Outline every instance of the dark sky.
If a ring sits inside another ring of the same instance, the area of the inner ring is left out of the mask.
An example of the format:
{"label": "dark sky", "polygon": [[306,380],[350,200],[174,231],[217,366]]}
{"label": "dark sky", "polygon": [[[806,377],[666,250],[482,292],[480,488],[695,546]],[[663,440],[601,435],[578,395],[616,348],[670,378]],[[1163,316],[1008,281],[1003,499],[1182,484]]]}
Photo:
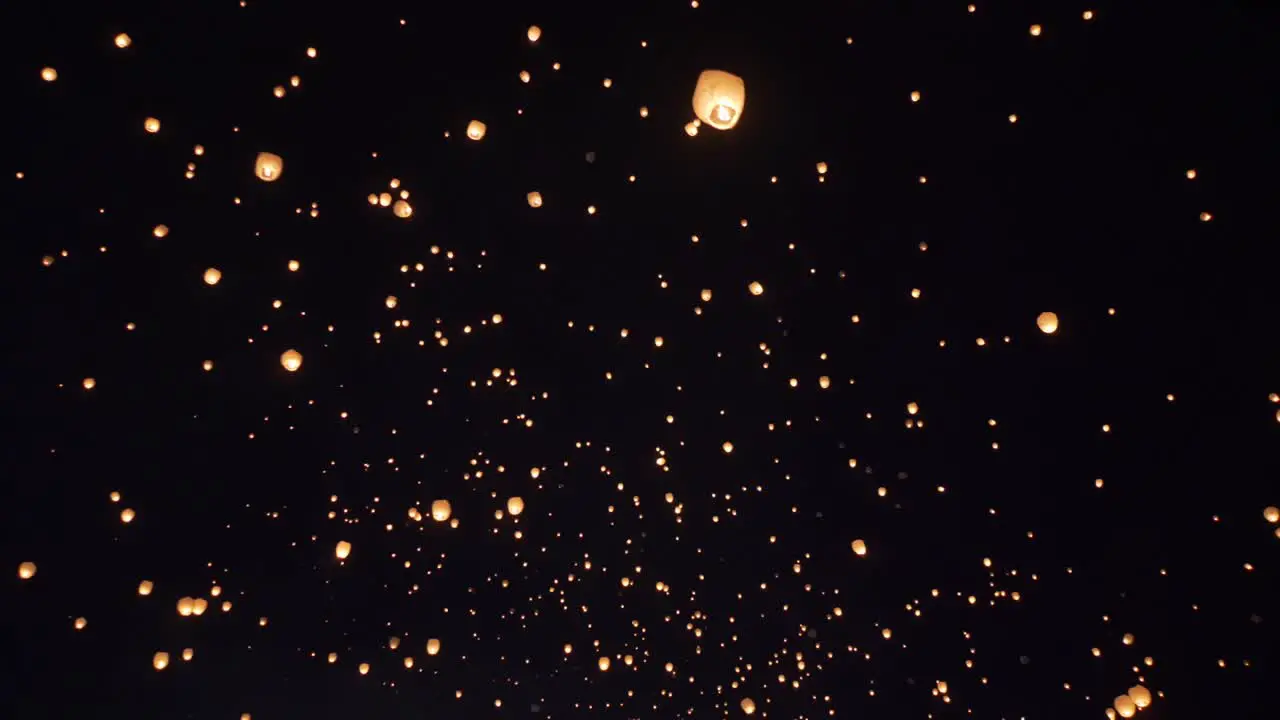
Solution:
{"label": "dark sky", "polygon": [[[200,2],[3,5],[6,141],[0,145],[4,341],[0,345],[0,489],[3,493],[0,718],[279,718],[744,718],[747,699],[761,718],[1098,718],[1139,684],[1154,697],[1141,718],[1269,717],[1277,672],[1280,530],[1267,508],[1280,503],[1280,344],[1276,340],[1274,31],[1277,13],[1220,3],[966,3],[916,0],[763,4],[664,0],[505,4]],[[743,78],[747,99],[736,128],[685,134],[700,71],[721,68]],[[283,157],[283,175],[267,184],[253,174],[259,151]],[[413,214],[405,219],[366,198],[404,191]],[[181,597],[209,602],[202,616],[179,615]],[[455,525],[430,518],[439,499],[449,500]],[[471,119],[488,124],[483,140],[465,138]],[[1037,329],[1043,312],[1056,313],[1056,333]],[[295,373],[281,366],[289,349],[304,359]]]}

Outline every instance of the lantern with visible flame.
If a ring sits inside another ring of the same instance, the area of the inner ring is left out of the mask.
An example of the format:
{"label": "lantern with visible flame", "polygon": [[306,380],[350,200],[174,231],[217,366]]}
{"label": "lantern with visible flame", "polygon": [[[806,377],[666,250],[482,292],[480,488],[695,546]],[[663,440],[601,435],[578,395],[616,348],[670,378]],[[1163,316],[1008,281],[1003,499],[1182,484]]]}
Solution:
{"label": "lantern with visible flame", "polygon": [[702,122],[720,130],[731,130],[739,122],[745,103],[745,85],[742,78],[727,72],[716,70],[706,70],[700,74],[693,96],[692,103],[695,114]]}

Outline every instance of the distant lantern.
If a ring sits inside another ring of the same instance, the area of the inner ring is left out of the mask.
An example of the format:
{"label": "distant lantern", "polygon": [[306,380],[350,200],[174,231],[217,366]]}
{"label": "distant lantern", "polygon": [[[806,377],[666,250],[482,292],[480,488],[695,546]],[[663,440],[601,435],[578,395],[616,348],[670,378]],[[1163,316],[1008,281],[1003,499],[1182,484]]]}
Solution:
{"label": "distant lantern", "polygon": [[203,279],[206,284],[212,286],[217,285],[222,276],[221,271],[216,268],[210,267],[204,272]]}
{"label": "distant lantern", "polygon": [[1128,689],[1128,696],[1133,702],[1136,707],[1140,709],[1144,709],[1150,705],[1152,701],[1152,695],[1148,689],[1141,685],[1137,685]]}
{"label": "distant lantern", "polygon": [[169,656],[167,652],[156,652],[153,656],[153,667],[158,671],[166,668],[169,663]]}
{"label": "distant lantern", "polygon": [[74,628],[77,630],[83,630],[87,625],[87,619],[84,617],[77,617],[74,622]]}
{"label": "distant lantern", "polygon": [[827,163],[823,162],[818,162],[816,165],[816,169],[819,175],[827,174],[826,173],[828,169]]}
{"label": "distant lantern", "polygon": [[1136,712],[1136,706],[1132,699],[1127,695],[1120,695],[1115,698],[1113,704],[1115,711],[1123,718],[1130,718],[1134,716]]}
{"label": "distant lantern", "polygon": [[154,227],[153,232],[154,237],[159,238],[165,237],[169,233],[169,229],[167,225],[163,224],[159,224]]}
{"label": "distant lantern", "polygon": [[819,377],[819,384],[820,388],[825,389],[829,389],[831,382],[830,377],[825,375]]}
{"label": "distant lantern", "polygon": [[1058,316],[1052,312],[1042,312],[1037,318],[1036,322],[1039,329],[1046,334],[1053,334],[1057,331],[1059,324]]}
{"label": "distant lantern", "polygon": [[426,647],[426,651],[429,656],[434,656],[438,654],[441,648],[441,644],[440,639],[432,638],[428,640]]}
{"label": "distant lantern", "polygon": [[327,661],[330,665],[336,663],[338,656],[336,652],[330,652],[327,656]]}
{"label": "distant lantern", "polygon": [[695,122],[691,121],[684,126],[684,130],[688,136],[692,137],[697,135],[699,130],[699,125]]}
{"label": "distant lantern", "polygon": [[88,377],[83,379],[82,383],[82,387],[86,390],[92,390],[96,385],[96,381],[93,377]]}
{"label": "distant lantern", "polygon": [[540,467],[534,467],[530,469],[530,478],[537,480],[540,476]]}
{"label": "distant lantern", "polygon": [[433,501],[431,508],[431,515],[433,520],[437,522],[444,522],[450,519],[452,512],[451,503],[445,499],[438,499]]}
{"label": "distant lantern", "polygon": [[867,552],[867,548],[865,542],[859,538],[851,542],[851,547],[855,555],[860,556],[865,556]]}
{"label": "distant lantern", "polygon": [[120,512],[120,517],[121,521],[126,524],[130,523],[136,518],[136,512],[131,508],[126,508]]}
{"label": "distant lantern", "polygon": [[601,671],[608,671],[611,665],[611,661],[609,657],[605,656],[601,656],[598,660],[598,666]]}
{"label": "distant lantern", "polygon": [[123,49],[127,48],[131,45],[132,41],[129,35],[122,32],[115,36],[114,41],[117,48]]}
{"label": "distant lantern", "polygon": [[154,134],[160,130],[160,121],[154,117],[147,117],[144,121],[144,128],[146,132]]}
{"label": "distant lantern", "polygon": [[177,604],[177,610],[180,615],[186,617],[193,615],[194,607],[195,602],[193,598],[189,597],[181,597]]}
{"label": "distant lantern", "polygon": [[529,83],[531,79],[530,73],[526,70],[522,70],[519,74],[520,80],[524,83]]}
{"label": "distant lantern", "polygon": [[725,441],[722,445],[722,451],[726,454],[732,453],[734,448],[733,442]]}
{"label": "distant lantern", "polygon": [[412,669],[414,665],[414,659],[410,656],[406,656],[403,661],[405,669]]}
{"label": "distant lantern", "polygon": [[536,25],[531,25],[527,31],[527,37],[530,43],[535,43],[540,39],[542,32],[541,28]]}
{"label": "distant lantern", "polygon": [[335,553],[336,557],[340,560],[344,560],[349,557],[352,547],[349,541],[341,541],[336,544]]}
{"label": "distant lantern", "polygon": [[208,608],[208,601],[203,598],[195,598],[192,609],[192,614],[196,616],[200,616],[204,614]]}
{"label": "distant lantern", "polygon": [[154,586],[153,582],[148,580],[144,580],[139,583],[137,591],[138,595],[143,596],[148,596],[152,593]]}
{"label": "distant lantern", "polygon": [[254,171],[256,176],[261,180],[268,182],[272,182],[278,179],[282,173],[283,169],[283,159],[278,155],[267,152],[259,152],[256,158]]}
{"label": "distant lantern", "polygon": [[398,298],[393,295],[389,295],[385,298],[384,305],[389,309],[394,309],[398,304]]}
{"label": "distant lantern", "polygon": [[538,208],[542,206],[543,201],[540,192],[535,191],[527,193],[527,199],[528,205],[532,208]]}
{"label": "distant lantern", "polygon": [[33,562],[24,562],[19,565],[18,572],[18,577],[23,580],[31,579],[37,573],[37,565]]}
{"label": "distant lantern", "polygon": [[300,368],[303,359],[301,353],[291,349],[284,352],[280,358],[281,365],[289,372],[295,372]]}
{"label": "distant lantern", "polygon": [[756,711],[756,705],[753,699],[749,698],[743,698],[740,703],[740,706],[744,714],[751,715]]}
{"label": "distant lantern", "polygon": [[507,500],[507,511],[513,516],[518,516],[523,512],[524,506],[524,502],[522,498],[518,496],[513,496]]}
{"label": "distant lantern", "polygon": [[367,675],[370,669],[370,665],[367,663],[361,663],[358,667],[359,674],[363,675]]}
{"label": "distant lantern", "polygon": [[397,217],[402,219],[410,217],[413,212],[413,208],[407,201],[400,199],[401,200],[396,200],[393,206],[393,212]]}
{"label": "distant lantern", "polygon": [[716,70],[705,70],[698,78],[692,100],[695,115],[703,122],[719,130],[730,130],[739,122],[745,103],[745,85],[742,78],[727,72]]}
{"label": "distant lantern", "polygon": [[194,648],[184,648],[181,656],[183,660],[188,662],[192,660],[194,656]]}
{"label": "distant lantern", "polygon": [[918,404],[914,402],[909,402],[906,407],[906,409],[909,415],[916,415],[919,410]]}
{"label": "distant lantern", "polygon": [[250,713],[242,713],[240,717],[240,720],[252,720],[252,717]]}
{"label": "distant lantern", "polygon": [[401,643],[401,638],[393,636],[389,638],[388,643],[389,648],[392,650],[398,649]]}
{"label": "distant lantern", "polygon": [[382,207],[389,207],[392,203],[392,195],[386,192],[382,192],[377,197],[377,204]]}
{"label": "distant lantern", "polygon": [[485,136],[487,129],[486,124],[478,120],[471,120],[466,129],[466,134],[468,138],[474,141],[479,141]]}
{"label": "distant lantern", "polygon": [[52,82],[56,81],[58,74],[56,70],[52,67],[46,67],[41,70],[41,78],[47,82]]}
{"label": "distant lantern", "polygon": [[569,643],[565,643],[563,647],[563,651],[565,655],[571,654],[573,649],[572,645]]}
{"label": "distant lantern", "polygon": [[1280,523],[1280,509],[1275,506],[1267,506],[1263,512],[1263,516],[1266,521],[1273,524]]}
{"label": "distant lantern", "polygon": [[713,294],[711,289],[702,289],[700,293],[700,297],[703,302],[709,302],[712,300]]}
{"label": "distant lantern", "polygon": [[1122,637],[1122,644],[1128,646],[1132,645],[1135,641],[1135,636],[1131,633],[1125,633]]}
{"label": "distant lantern", "polygon": [[755,296],[759,296],[763,294],[764,290],[763,286],[759,281],[754,281],[749,284],[748,288],[750,293]]}

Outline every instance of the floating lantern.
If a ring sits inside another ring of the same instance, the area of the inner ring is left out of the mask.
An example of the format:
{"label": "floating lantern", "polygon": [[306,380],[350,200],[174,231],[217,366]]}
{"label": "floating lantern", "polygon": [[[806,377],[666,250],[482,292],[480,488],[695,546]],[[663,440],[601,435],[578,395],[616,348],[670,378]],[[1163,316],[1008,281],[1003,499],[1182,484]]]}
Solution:
{"label": "floating lantern", "polygon": [[149,117],[144,120],[144,128],[146,132],[152,134],[157,133],[160,129],[161,123],[157,118]]}
{"label": "floating lantern", "polygon": [[397,217],[403,219],[410,217],[414,211],[412,207],[406,200],[400,199],[402,200],[396,200],[393,206],[393,213]]}
{"label": "floating lantern", "polygon": [[452,514],[451,503],[445,499],[438,499],[432,502],[431,511],[432,519],[438,522],[444,522],[449,520]]}
{"label": "floating lantern", "polygon": [[259,152],[256,158],[254,169],[255,175],[261,180],[265,182],[273,182],[279,178],[283,170],[283,159],[278,155],[267,152]]}
{"label": "floating lantern", "polygon": [[598,660],[598,668],[602,671],[608,671],[611,665],[611,661],[609,657],[605,656],[601,656]]}
{"label": "floating lantern", "polygon": [[125,33],[120,33],[114,37],[114,42],[117,48],[123,49],[127,48],[131,45],[132,41],[129,35]]}
{"label": "floating lantern", "polygon": [[752,698],[743,698],[740,703],[740,706],[744,714],[751,715],[756,711],[756,705]]}
{"label": "floating lantern", "polygon": [[736,126],[741,116],[745,102],[745,85],[742,78],[727,72],[716,70],[706,70],[700,74],[693,95],[692,102],[695,115],[703,122],[719,130],[728,130]]}
{"label": "floating lantern", "polygon": [[167,652],[156,652],[153,656],[153,667],[158,671],[165,669],[169,664],[169,656]]}
{"label": "floating lantern", "polygon": [[1052,312],[1041,312],[1037,318],[1036,322],[1039,329],[1046,334],[1053,334],[1057,331],[1059,324],[1058,316]]}
{"label": "floating lantern", "polygon": [[543,202],[541,194],[535,191],[527,194],[527,202],[531,208],[540,208]]}
{"label": "floating lantern", "polygon": [[440,639],[432,638],[428,640],[426,647],[426,651],[429,656],[434,656],[438,654],[441,648],[441,644]]}
{"label": "floating lantern", "polygon": [[486,124],[478,120],[471,120],[466,129],[466,134],[468,138],[474,141],[479,141],[485,136],[487,129]]}
{"label": "floating lantern", "polygon": [[522,498],[518,496],[513,496],[507,500],[507,511],[513,516],[518,516],[523,512],[524,506],[524,502]]}
{"label": "floating lantern", "polygon": [[204,272],[203,279],[206,284],[212,286],[217,285],[222,276],[221,271],[216,268],[210,267]]}
{"label": "floating lantern", "polygon": [[37,567],[35,563],[31,562],[24,562],[19,565],[18,572],[18,577],[23,580],[31,579],[37,573]]}
{"label": "floating lantern", "polygon": [[154,585],[152,581],[144,580],[139,583],[137,591],[138,595],[143,596],[148,596],[152,593]]}
{"label": "floating lantern", "polygon": [[859,538],[851,542],[851,547],[856,556],[865,556],[867,552],[867,548],[865,542]]}
{"label": "floating lantern", "polygon": [[350,543],[346,541],[339,541],[335,548],[335,555],[340,560],[345,560],[350,554],[352,547]]}
{"label": "floating lantern", "polygon": [[281,365],[289,372],[295,372],[299,369],[302,362],[302,355],[295,350],[290,349],[283,353],[280,358]]}
{"label": "floating lantern", "polygon": [[536,25],[531,25],[527,31],[527,37],[530,43],[535,43],[540,39],[542,32],[541,28]]}

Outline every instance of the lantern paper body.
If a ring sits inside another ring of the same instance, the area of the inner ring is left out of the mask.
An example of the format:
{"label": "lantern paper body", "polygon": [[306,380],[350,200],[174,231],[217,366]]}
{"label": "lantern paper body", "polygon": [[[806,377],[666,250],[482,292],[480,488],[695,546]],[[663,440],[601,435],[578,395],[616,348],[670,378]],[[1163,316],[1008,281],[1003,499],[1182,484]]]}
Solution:
{"label": "lantern paper body", "polygon": [[36,574],[37,570],[36,564],[32,562],[24,562],[19,565],[18,572],[19,578],[25,580],[32,578]]}
{"label": "lantern paper body", "polygon": [[517,516],[521,514],[524,508],[524,502],[521,497],[516,496],[508,499],[507,504],[507,511],[513,516]]}
{"label": "lantern paper body", "polygon": [[1058,316],[1052,312],[1043,312],[1037,318],[1037,326],[1044,334],[1053,334],[1057,331],[1059,324]]}
{"label": "lantern paper body", "polygon": [[699,76],[692,100],[695,115],[704,123],[720,130],[729,130],[736,126],[741,117],[745,103],[745,85],[742,78],[727,72],[716,70],[706,70]]}
{"label": "lantern paper body", "polygon": [[540,39],[542,32],[541,28],[536,25],[531,25],[527,31],[527,37],[530,43],[535,43]]}
{"label": "lantern paper body", "polygon": [[260,152],[257,157],[255,163],[255,175],[260,179],[266,182],[272,182],[279,178],[283,170],[283,161],[281,157],[275,154],[266,152]]}
{"label": "lantern paper body", "polygon": [[754,702],[751,698],[745,698],[741,701],[740,706],[743,712],[748,715],[752,714],[756,711],[756,706]]}
{"label": "lantern paper body", "polygon": [[153,667],[157,670],[163,670],[169,665],[169,656],[167,652],[156,652],[153,657]]}
{"label": "lantern paper body", "polygon": [[405,200],[396,200],[393,206],[393,212],[396,217],[403,219],[410,217],[413,212],[412,206]]}
{"label": "lantern paper body", "polygon": [[336,557],[340,560],[345,560],[350,554],[352,547],[350,543],[346,541],[341,541],[336,544],[335,553]]}
{"label": "lantern paper body", "polygon": [[541,207],[543,202],[541,194],[536,191],[528,193],[527,198],[528,203],[531,208],[537,208]]}
{"label": "lantern paper body", "polygon": [[426,651],[429,656],[434,656],[438,654],[442,645],[439,640],[435,638],[430,638],[426,646]]}
{"label": "lantern paper body", "polygon": [[290,372],[294,372],[298,370],[302,362],[302,355],[295,350],[288,350],[282,354],[280,359],[283,367]]}
{"label": "lantern paper body", "polygon": [[467,127],[466,134],[468,138],[474,141],[479,141],[486,135],[487,127],[483,122],[476,120],[472,120]]}
{"label": "lantern paper body", "polygon": [[443,499],[438,499],[432,502],[431,511],[431,517],[437,522],[444,522],[450,519],[452,512],[450,501]]}

